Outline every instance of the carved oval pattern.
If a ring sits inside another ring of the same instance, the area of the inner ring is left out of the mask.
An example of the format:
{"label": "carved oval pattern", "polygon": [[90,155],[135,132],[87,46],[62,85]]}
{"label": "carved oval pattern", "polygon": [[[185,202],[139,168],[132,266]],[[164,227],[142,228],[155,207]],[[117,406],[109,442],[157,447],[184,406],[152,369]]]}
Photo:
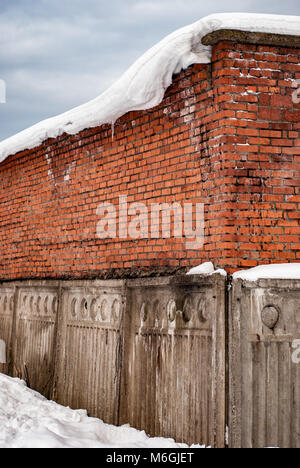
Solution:
{"label": "carved oval pattern", "polygon": [[296,313],[296,322],[299,327],[300,327],[300,308]]}
{"label": "carved oval pattern", "polygon": [[20,313],[22,316],[22,314],[26,314],[27,304],[27,295],[24,295],[23,298],[22,305],[22,309]]}
{"label": "carved oval pattern", "polygon": [[7,308],[8,300],[7,296],[4,296],[3,306],[3,310],[5,314],[7,312]]}
{"label": "carved oval pattern", "polygon": [[262,321],[266,327],[267,326],[269,329],[273,330],[278,322],[280,315],[280,311],[276,306],[272,305],[268,305],[263,308],[261,315]]}
{"label": "carved oval pattern", "polygon": [[159,311],[160,307],[160,305],[159,300],[155,300],[154,304],[153,305],[154,324],[155,327],[159,327],[160,317]]}
{"label": "carved oval pattern", "polygon": [[172,322],[175,320],[176,316],[176,304],[175,300],[170,300],[167,305],[167,311],[168,319],[171,323]]}
{"label": "carved oval pattern", "polygon": [[58,301],[56,296],[54,296],[52,300],[52,314],[55,315],[57,311],[57,309]]}
{"label": "carved oval pattern", "polygon": [[86,319],[88,315],[88,303],[86,298],[83,298],[81,302],[81,307],[80,309],[81,313],[81,317],[84,319]]}
{"label": "carved oval pattern", "polygon": [[42,297],[38,296],[36,304],[36,309],[37,315],[40,315],[41,311],[41,298]]}
{"label": "carved oval pattern", "polygon": [[209,313],[207,307],[207,305],[205,299],[200,299],[198,303],[197,310],[199,320],[203,323],[207,321],[209,318]]}
{"label": "carved oval pattern", "polygon": [[34,314],[34,298],[35,297],[31,296],[29,302],[29,306],[30,314]]}
{"label": "carved oval pattern", "polygon": [[140,314],[141,320],[142,322],[146,322],[148,318],[149,313],[148,306],[146,303],[143,303],[141,307]]}
{"label": "carved oval pattern", "polygon": [[77,299],[75,298],[73,298],[71,304],[71,315],[74,319],[75,318],[77,317]]}
{"label": "carved oval pattern", "polygon": [[109,315],[109,310],[108,303],[106,299],[103,299],[102,304],[101,302],[100,313],[102,321],[106,321],[108,319]]}
{"label": "carved oval pattern", "polygon": [[190,297],[186,297],[184,301],[183,311],[182,316],[183,320],[187,323],[188,322],[192,319],[193,313],[193,303],[191,298]]}
{"label": "carved oval pattern", "polygon": [[112,307],[112,316],[115,321],[119,320],[121,315],[121,305],[119,300],[117,299],[116,298],[113,302]]}
{"label": "carved oval pattern", "polygon": [[46,315],[48,315],[48,305],[49,299],[48,294],[47,296],[45,296],[44,301],[44,305],[43,307],[45,316]]}
{"label": "carved oval pattern", "polygon": [[10,299],[9,309],[12,313],[13,310],[14,304],[14,298],[12,295]]}
{"label": "carved oval pattern", "polygon": [[98,312],[98,302],[99,298],[93,298],[91,302],[90,309],[90,316],[93,321],[95,321],[97,320]]}

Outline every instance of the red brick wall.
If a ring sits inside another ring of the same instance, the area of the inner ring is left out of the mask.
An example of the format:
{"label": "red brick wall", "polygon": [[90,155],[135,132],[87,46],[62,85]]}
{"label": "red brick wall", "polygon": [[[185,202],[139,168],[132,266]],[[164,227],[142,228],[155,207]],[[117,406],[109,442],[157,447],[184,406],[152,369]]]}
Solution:
{"label": "red brick wall", "polygon": [[[255,266],[260,263],[291,262],[300,261],[300,141],[299,137],[300,121],[300,106],[293,103],[292,95],[294,91],[295,80],[300,78],[300,50],[273,47],[236,44],[233,48],[232,43],[221,43],[214,48],[213,79],[215,94],[220,101],[220,111],[227,114],[223,117],[219,116],[219,127],[223,129],[219,141],[219,146],[214,149],[218,153],[224,179],[222,190],[226,200],[220,207],[218,217],[223,224],[214,249],[219,259],[218,264],[231,270]],[[225,235],[228,242],[221,242]]]}
{"label": "red brick wall", "polygon": [[[44,143],[41,147],[12,156],[0,165],[0,278],[103,277],[157,274],[165,274],[210,260],[229,271],[264,263],[300,260],[299,220],[300,190],[300,106],[292,103],[293,81],[300,78],[300,50],[235,44],[223,42],[214,47],[212,65],[194,66],[176,76],[161,105],[149,111],[129,113],[117,122],[113,140],[110,126],[87,130],[75,136],[64,136]],[[128,203],[141,201],[149,205],[156,202],[203,202],[205,206],[205,244],[201,250],[186,250],[185,239],[99,240],[96,236],[97,206],[105,201],[117,204],[119,194],[128,195]]]}

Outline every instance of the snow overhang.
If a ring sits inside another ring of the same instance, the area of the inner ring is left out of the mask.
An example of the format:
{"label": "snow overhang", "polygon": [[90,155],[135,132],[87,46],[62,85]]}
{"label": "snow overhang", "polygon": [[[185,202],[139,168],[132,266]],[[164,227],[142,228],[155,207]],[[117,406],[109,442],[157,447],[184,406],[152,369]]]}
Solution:
{"label": "snow overhang", "polygon": [[76,135],[83,130],[100,126],[104,124],[114,124],[116,120],[131,111],[151,109],[162,102],[166,90],[172,83],[173,75],[194,64],[207,64],[211,62],[212,46],[221,40],[259,44],[295,47],[300,47],[300,16],[289,16],[239,13],[225,13],[211,15],[176,31],[168,36],[150,49],[135,62],[120,79],[106,91],[91,101],[62,114],[48,119],[35,125],[0,143],[0,162],[4,160],[10,155],[37,147],[47,140],[59,137],[64,134]]}

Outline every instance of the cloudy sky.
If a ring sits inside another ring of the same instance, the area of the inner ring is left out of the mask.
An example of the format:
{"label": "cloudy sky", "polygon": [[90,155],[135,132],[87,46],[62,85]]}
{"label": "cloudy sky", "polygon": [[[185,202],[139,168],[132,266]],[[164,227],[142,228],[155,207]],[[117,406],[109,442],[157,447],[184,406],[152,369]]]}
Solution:
{"label": "cloudy sky", "polygon": [[300,0],[246,0],[242,1],[200,0],[0,0],[0,79],[5,80],[7,87],[7,104],[0,104],[0,141],[43,119],[58,114],[97,96],[111,84],[144,52],[169,33],[212,13],[235,11],[300,15]]}

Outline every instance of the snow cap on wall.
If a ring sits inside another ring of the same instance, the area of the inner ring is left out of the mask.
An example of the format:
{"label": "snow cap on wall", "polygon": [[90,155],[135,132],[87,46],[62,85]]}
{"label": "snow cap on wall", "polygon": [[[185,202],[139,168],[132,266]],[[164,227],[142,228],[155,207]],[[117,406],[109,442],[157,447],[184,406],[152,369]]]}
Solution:
{"label": "snow cap on wall", "polygon": [[202,38],[208,34],[222,29],[287,35],[300,36],[300,17],[294,16],[269,15],[236,13],[227,13],[210,15],[169,35],[149,50],[133,64],[123,76],[106,91],[95,99],[58,116],[43,121],[0,143],[0,163],[11,154],[36,147],[49,138],[55,138],[65,133],[70,134],[76,134],[85,129],[99,126],[107,123],[112,124],[119,118],[130,111],[150,109],[158,105],[163,99],[166,89],[171,85],[173,74],[177,73],[193,64],[209,63],[211,59],[211,47],[202,44]]}
{"label": "snow cap on wall", "polygon": [[286,264],[279,264],[261,265],[257,267],[252,268],[248,270],[244,270],[234,273],[233,278],[238,279],[249,281],[256,281],[260,279],[284,279],[293,280],[300,279],[300,263],[292,263]]}

